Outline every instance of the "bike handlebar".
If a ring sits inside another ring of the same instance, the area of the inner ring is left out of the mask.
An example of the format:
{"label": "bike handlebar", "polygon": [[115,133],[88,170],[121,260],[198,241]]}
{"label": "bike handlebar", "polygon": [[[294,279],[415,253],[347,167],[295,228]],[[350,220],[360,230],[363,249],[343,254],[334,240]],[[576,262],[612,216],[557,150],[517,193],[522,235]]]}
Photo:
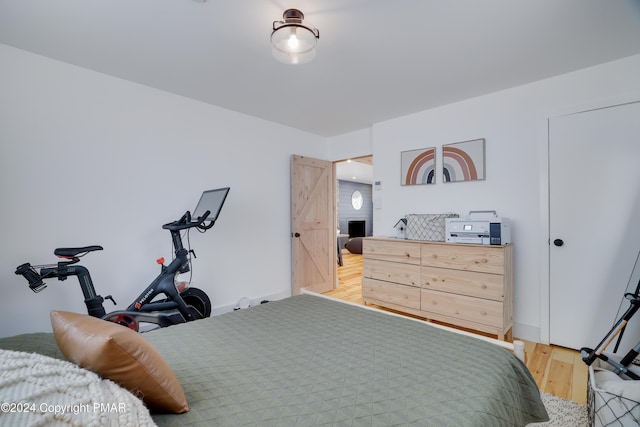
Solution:
{"label": "bike handlebar", "polygon": [[210,221],[210,224],[206,225],[203,225],[210,213],[211,212],[207,210],[202,216],[197,218],[196,221],[192,221],[191,215],[188,210],[179,220],[168,223],[162,226],[163,229],[167,229],[171,231],[177,231],[190,228],[196,227],[202,230],[207,230],[213,226],[214,221]]}
{"label": "bike handlebar", "polygon": [[21,275],[27,280],[29,284],[29,288],[36,293],[40,292],[42,290],[47,286],[44,284],[42,276],[32,267],[30,263],[25,263],[19,266],[18,266],[15,272],[16,275]]}

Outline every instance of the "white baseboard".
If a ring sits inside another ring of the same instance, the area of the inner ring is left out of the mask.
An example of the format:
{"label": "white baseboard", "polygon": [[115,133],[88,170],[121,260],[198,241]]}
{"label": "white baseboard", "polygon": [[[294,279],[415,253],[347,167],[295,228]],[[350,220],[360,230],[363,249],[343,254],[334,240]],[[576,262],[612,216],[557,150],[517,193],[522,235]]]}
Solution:
{"label": "white baseboard", "polygon": [[[291,291],[284,291],[278,293],[256,298],[250,298],[250,302],[251,306],[259,305],[263,301],[274,301],[282,299],[291,296]],[[233,311],[237,304],[228,305],[219,307],[214,307],[212,310],[212,315],[214,316]]]}
{"label": "white baseboard", "polygon": [[517,337],[518,339],[522,339],[535,342],[540,344],[540,327],[533,326],[519,323],[514,323],[513,328],[513,337]]}

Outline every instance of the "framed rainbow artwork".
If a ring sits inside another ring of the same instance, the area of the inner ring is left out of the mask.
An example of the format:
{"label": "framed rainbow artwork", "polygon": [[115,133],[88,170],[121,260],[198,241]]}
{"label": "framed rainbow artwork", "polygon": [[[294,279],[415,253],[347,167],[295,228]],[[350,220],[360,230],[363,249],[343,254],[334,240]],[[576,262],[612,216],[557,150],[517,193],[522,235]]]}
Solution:
{"label": "framed rainbow artwork", "polygon": [[402,178],[401,183],[403,185],[435,184],[435,147],[429,148],[401,152],[401,174]]}
{"label": "framed rainbow artwork", "polygon": [[478,139],[451,144],[443,145],[442,149],[443,182],[454,182],[480,180],[485,180],[485,139]]}

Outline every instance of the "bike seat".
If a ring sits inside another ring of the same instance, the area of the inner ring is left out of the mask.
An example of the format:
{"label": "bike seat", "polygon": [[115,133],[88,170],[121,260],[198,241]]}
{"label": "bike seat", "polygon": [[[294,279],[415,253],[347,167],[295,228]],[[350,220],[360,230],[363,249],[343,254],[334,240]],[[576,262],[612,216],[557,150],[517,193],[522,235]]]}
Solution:
{"label": "bike seat", "polygon": [[85,254],[90,252],[99,250],[103,250],[103,247],[96,245],[81,247],[63,248],[56,248],[54,251],[54,255],[63,258],[72,258],[77,256],[80,254]]}

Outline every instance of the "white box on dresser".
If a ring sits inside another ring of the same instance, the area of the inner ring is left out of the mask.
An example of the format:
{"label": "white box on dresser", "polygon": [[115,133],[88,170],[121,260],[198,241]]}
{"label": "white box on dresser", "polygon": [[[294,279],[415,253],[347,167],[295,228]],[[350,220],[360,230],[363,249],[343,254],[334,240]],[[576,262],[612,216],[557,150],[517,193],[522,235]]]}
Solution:
{"label": "white box on dresser", "polygon": [[363,240],[363,278],[362,291],[364,304],[373,304],[456,326],[496,335],[501,340],[511,340],[513,320],[513,245],[483,245],[417,241],[378,237],[368,237]]}

